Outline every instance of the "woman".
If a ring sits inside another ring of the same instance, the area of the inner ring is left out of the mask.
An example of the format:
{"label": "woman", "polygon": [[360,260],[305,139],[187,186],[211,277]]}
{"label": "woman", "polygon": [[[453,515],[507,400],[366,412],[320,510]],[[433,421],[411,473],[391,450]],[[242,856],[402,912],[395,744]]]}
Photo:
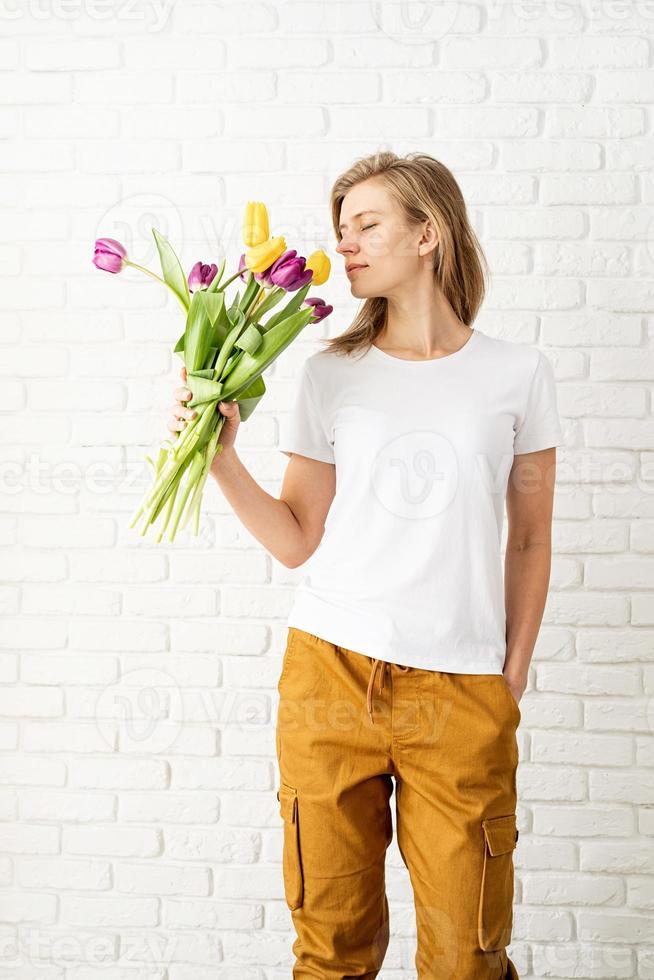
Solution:
{"label": "woman", "polygon": [[[512,925],[519,706],[548,591],[556,446],[562,443],[552,366],[537,348],[490,337],[472,326],[484,295],[484,259],[455,178],[429,155],[381,153],[359,161],[336,181],[331,195],[334,227],[354,296],[365,301],[351,327],[304,361],[293,412],[284,427],[280,448],[290,457],[279,500],[268,494],[250,476],[233,450],[239,419],[237,405],[218,406],[228,419],[213,474],[237,516],[273,555],[290,568],[308,564],[288,620],[277,726],[285,895],[296,928],[294,978],[376,977],[390,938],[383,860],[393,834],[389,800],[395,784],[398,844],[413,886],[417,924],[416,972],[421,980],[495,980],[518,975],[506,952]],[[186,389],[178,389],[172,431],[184,425]],[[509,516],[503,581],[501,540],[505,500]]]}

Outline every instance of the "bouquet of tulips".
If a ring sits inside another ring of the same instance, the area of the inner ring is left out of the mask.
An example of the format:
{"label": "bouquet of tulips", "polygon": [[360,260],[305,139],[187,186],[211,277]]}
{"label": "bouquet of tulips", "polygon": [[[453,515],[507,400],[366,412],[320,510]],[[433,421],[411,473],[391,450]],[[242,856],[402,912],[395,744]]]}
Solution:
{"label": "bouquet of tulips", "polygon": [[[185,328],[173,351],[181,356],[187,371],[186,385],[193,395],[187,405],[198,412],[173,442],[164,441],[155,460],[145,457],[153,470],[152,482],[128,526],[133,527],[141,520],[141,535],[145,535],[150,525],[156,525],[159,543],[168,527],[170,541],[174,541],[177,530],[192,521],[194,535],[198,535],[202,492],[214,458],[222,449],[219,438],[225,418],[217,409],[218,402],[237,401],[242,422],[249,418],[266,391],[262,373],[309,323],[316,323],[330,314],[333,308],[319,298],[306,296],[311,285],[320,285],[328,279],[331,267],[328,256],[320,249],[306,259],[287,249],[283,236],[270,237],[267,210],[262,202],[247,202],[243,223],[243,240],[246,247],[235,275],[223,280],[226,259],[219,265],[196,262],[187,278],[175,252],[165,237],[152,228],[161,264],[162,277],[129,260],[124,246],[106,237],[95,241],[94,266],[113,274],[128,266],[136,268],[170,288],[185,313]],[[229,303],[225,290],[237,277],[245,287]],[[263,322],[263,316],[284,299],[284,306]]]}

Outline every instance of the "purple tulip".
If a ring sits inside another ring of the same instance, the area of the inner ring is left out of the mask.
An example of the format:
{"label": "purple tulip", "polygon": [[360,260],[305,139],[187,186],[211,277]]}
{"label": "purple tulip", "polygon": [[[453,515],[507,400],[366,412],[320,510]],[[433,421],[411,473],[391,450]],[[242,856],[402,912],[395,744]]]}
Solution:
{"label": "purple tulip", "polygon": [[101,238],[96,240],[93,259],[93,263],[97,268],[114,274],[120,272],[123,267],[127,254],[125,248],[116,240],[109,238]]}
{"label": "purple tulip", "polygon": [[245,259],[245,253],[243,253],[240,258],[239,263],[239,276],[242,281],[247,284],[249,281],[249,276],[253,275],[255,280],[261,285],[267,288],[272,288],[273,284],[270,279],[269,273],[272,268],[272,266],[262,272],[257,272],[253,273],[247,267]]}
{"label": "purple tulip", "polygon": [[245,260],[245,252],[240,257],[238,269],[240,279],[247,284],[250,270],[248,270]]}
{"label": "purple tulip", "polygon": [[194,264],[188,277],[188,284],[190,292],[208,287],[216,276],[218,270],[216,264],[204,264],[199,261]]}
{"label": "purple tulip", "polygon": [[280,287],[289,292],[296,291],[313,280],[313,270],[305,268],[306,259],[302,256],[298,256],[296,250],[292,249],[284,252],[268,270],[268,274],[272,285]]}
{"label": "purple tulip", "polygon": [[331,305],[325,304],[323,300],[317,297],[306,297],[303,303],[314,307],[314,317],[311,322],[315,323],[319,322],[328,316],[333,312],[333,306]]}

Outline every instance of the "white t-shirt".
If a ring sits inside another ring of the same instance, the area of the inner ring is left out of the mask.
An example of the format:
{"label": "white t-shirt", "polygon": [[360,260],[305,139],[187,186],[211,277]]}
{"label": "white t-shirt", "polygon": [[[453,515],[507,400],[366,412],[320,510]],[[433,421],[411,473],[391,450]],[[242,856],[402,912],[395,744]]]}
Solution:
{"label": "white t-shirt", "polygon": [[563,444],[552,364],[538,348],[491,337],[475,329],[463,347],[451,355],[428,360],[409,361],[371,347],[363,354],[345,355],[321,350],[306,358],[299,378],[293,411],[282,420],[279,449],[335,464],[336,490],[320,545],[306,563],[287,623],[351,650],[402,665],[459,673],[502,673],[506,653],[503,573],[501,544],[505,497],[513,456]]}

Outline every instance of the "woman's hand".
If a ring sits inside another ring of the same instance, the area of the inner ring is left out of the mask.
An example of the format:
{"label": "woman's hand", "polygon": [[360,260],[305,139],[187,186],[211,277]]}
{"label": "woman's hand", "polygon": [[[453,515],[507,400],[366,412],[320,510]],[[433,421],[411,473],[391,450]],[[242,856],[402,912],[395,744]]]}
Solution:
{"label": "woman's hand", "polygon": [[233,448],[239,426],[241,421],[239,407],[237,401],[231,402],[219,402],[217,406],[217,411],[226,418],[220,431],[219,442],[223,447],[222,453]]}
{"label": "woman's hand", "polygon": [[[171,432],[176,433],[184,429],[187,425],[187,421],[197,416],[197,411],[185,406],[184,402],[192,398],[192,392],[188,389],[184,387],[175,389],[174,394],[176,400],[171,409],[172,414],[168,422],[168,428]],[[183,381],[186,381],[187,375],[186,367],[182,366],[181,373]]]}
{"label": "woman's hand", "polygon": [[[219,441],[224,451],[233,447],[240,422],[240,414],[237,402],[219,402],[216,410],[226,418],[220,432]],[[187,387],[178,387],[174,392],[176,400],[171,409],[172,414],[168,423],[169,430],[176,433],[182,430],[186,427],[188,420],[195,418],[198,414],[196,409],[188,408],[184,403],[192,398],[192,393]],[[180,372],[183,382],[187,379],[187,369],[183,365]]]}
{"label": "woman's hand", "polygon": [[527,677],[516,677],[504,671],[503,672],[504,679],[515,701],[519,704],[520,701],[527,686],[528,681]]}

